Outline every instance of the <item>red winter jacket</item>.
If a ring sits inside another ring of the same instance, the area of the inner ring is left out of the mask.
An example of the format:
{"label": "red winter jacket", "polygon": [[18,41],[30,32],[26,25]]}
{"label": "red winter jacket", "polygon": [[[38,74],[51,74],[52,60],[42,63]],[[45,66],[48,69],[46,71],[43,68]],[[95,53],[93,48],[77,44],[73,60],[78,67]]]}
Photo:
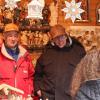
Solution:
{"label": "red winter jacket", "polygon": [[34,68],[32,64],[31,60],[29,56],[29,54],[23,47],[19,46],[19,48],[20,52],[18,56],[18,60],[16,61],[8,54],[5,48],[4,44],[3,43],[1,47],[0,58],[0,84],[5,83],[12,86],[22,90],[24,91],[24,95],[22,96],[27,97],[27,95],[31,94],[33,90],[33,80]]}

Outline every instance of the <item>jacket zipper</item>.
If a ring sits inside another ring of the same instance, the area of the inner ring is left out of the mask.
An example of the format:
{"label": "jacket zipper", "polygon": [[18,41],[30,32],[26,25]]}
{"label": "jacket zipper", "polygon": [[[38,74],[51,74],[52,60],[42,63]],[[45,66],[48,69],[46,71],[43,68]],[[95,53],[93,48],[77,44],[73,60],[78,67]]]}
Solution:
{"label": "jacket zipper", "polygon": [[16,76],[17,65],[15,63],[14,70],[15,76],[14,83],[15,89],[17,87],[17,83]]}

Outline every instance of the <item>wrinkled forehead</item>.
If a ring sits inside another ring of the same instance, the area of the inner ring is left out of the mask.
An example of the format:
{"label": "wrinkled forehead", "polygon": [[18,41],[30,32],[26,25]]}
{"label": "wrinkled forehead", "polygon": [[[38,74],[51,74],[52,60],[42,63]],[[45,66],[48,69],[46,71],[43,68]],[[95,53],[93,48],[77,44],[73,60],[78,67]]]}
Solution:
{"label": "wrinkled forehead", "polygon": [[12,36],[16,35],[17,37],[18,33],[17,31],[6,31],[8,32],[4,32],[4,36]]}

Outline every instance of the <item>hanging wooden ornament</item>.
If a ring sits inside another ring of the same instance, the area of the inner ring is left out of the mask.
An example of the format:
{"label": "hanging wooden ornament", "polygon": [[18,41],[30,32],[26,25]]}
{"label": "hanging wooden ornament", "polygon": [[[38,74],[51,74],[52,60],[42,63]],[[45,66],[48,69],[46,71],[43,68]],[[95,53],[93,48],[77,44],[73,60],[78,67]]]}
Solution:
{"label": "hanging wooden ornament", "polygon": [[74,22],[77,18],[81,20],[81,13],[83,13],[85,11],[79,7],[81,7],[81,2],[76,3],[75,0],[72,0],[70,3],[66,1],[65,0],[66,7],[61,10],[64,11],[66,14],[65,19],[71,18],[72,22],[74,23]]}
{"label": "hanging wooden ornament", "polygon": [[28,5],[28,14],[27,18],[32,18],[36,19],[34,18],[39,19],[43,19],[42,14],[42,9],[43,9],[45,4],[44,1],[45,0],[32,0]]}

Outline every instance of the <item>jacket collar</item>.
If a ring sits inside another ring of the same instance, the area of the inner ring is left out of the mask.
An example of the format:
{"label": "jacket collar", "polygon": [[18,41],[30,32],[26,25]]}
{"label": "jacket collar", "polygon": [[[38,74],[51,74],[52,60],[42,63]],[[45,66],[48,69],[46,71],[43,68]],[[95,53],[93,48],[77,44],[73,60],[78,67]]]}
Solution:
{"label": "jacket collar", "polygon": [[[12,56],[8,54],[8,52],[6,50],[4,43],[3,43],[1,47],[1,53],[6,57],[10,59],[14,60]],[[19,45],[18,47],[19,49],[19,53],[18,58],[20,58],[20,57],[25,55],[26,51],[23,47]]]}

